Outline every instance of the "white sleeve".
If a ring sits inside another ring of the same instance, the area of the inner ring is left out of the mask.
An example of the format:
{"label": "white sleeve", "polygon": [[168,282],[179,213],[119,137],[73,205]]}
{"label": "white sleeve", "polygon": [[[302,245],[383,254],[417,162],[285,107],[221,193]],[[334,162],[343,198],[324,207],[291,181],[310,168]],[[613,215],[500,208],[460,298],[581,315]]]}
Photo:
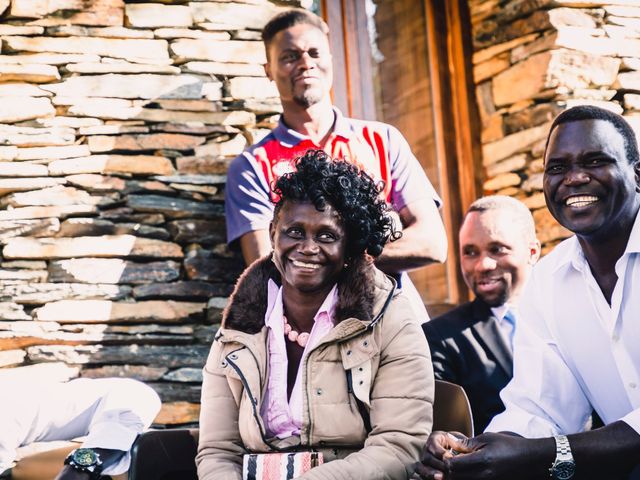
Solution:
{"label": "white sleeve", "polygon": [[227,180],[225,188],[225,211],[227,235],[227,243],[232,243],[250,231],[268,229],[273,216],[274,206],[270,197],[270,188],[266,183],[266,179],[253,168],[252,163],[255,159],[250,152],[245,152],[232,161],[227,172]]}
{"label": "white sleeve", "polygon": [[[112,379],[92,380],[92,387],[102,390],[104,394],[95,408],[88,430],[88,434],[82,447],[121,450],[126,453],[115,463],[104,469],[104,475],[116,475],[126,472],[130,465],[130,449],[137,436],[149,427],[159,410],[161,404],[158,396],[153,389],[142,383],[131,379]],[[101,382],[98,388],[95,382]]]}
{"label": "white sleeve", "polygon": [[562,355],[547,323],[554,320],[544,311],[545,297],[541,287],[543,279],[535,279],[535,272],[530,279],[519,304],[519,314],[514,341],[514,377],[502,391],[500,395],[506,410],[491,421],[485,431],[489,432],[510,431],[528,438],[539,438],[582,431],[592,411],[591,405]]}
{"label": "white sleeve", "polygon": [[35,385],[4,378],[0,380],[0,417],[0,473],[12,467],[17,455],[16,449],[24,445],[29,432],[33,429],[33,420],[38,414],[38,397],[44,392],[42,388],[36,389]]}

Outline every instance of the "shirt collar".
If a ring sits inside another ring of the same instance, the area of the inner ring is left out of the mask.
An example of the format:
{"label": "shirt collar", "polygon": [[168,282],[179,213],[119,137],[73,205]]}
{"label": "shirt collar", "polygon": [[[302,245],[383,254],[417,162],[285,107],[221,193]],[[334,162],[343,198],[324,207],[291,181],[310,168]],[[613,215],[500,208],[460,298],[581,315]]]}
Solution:
{"label": "shirt collar", "polygon": [[[268,283],[268,291],[267,310],[265,316],[265,325],[270,328],[273,328],[277,325],[282,326],[282,317],[284,313],[282,297],[283,292],[282,287],[278,287],[271,278]],[[318,320],[320,316],[324,314],[333,321],[335,311],[338,299],[337,283],[330,291],[314,316],[314,322]]]}
{"label": "shirt collar", "polygon": [[[281,115],[277,125],[273,130],[273,134],[279,143],[288,148],[295,146],[305,140],[311,141],[310,138],[287,126],[284,122],[283,115]],[[332,131],[332,135],[349,139],[354,133],[347,118],[343,116],[340,110],[334,106],[332,107],[334,114],[334,122]]]}
{"label": "shirt collar", "polygon": [[499,321],[503,320],[508,311],[511,311],[512,315],[517,315],[516,312],[517,308],[514,304],[506,303],[496,307],[490,307],[493,314]]}
{"label": "shirt collar", "polygon": [[[571,242],[564,257],[559,260],[556,267],[556,271],[565,266],[571,265],[575,270],[582,272],[587,265],[587,261],[584,255],[584,253],[575,235],[566,241]],[[626,254],[640,253],[640,210],[636,216],[623,256]]]}
{"label": "shirt collar", "polygon": [[640,253],[640,210],[636,216],[628,242],[624,253]]}
{"label": "shirt collar", "polygon": [[350,122],[347,119],[341,112],[341,111],[334,106],[333,109],[335,116],[334,126],[333,130],[333,134],[347,139],[351,138],[355,133]]}

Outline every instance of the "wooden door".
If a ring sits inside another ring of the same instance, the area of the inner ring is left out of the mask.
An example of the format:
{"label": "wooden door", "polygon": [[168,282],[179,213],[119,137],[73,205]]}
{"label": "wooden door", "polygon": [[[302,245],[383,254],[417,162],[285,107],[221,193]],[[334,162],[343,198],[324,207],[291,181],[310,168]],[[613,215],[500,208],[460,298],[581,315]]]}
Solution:
{"label": "wooden door", "polygon": [[449,241],[449,256],[445,265],[433,265],[411,272],[411,276],[433,316],[469,298],[459,270],[457,234],[464,209],[476,198],[480,179],[478,121],[474,106],[470,63],[469,26],[466,3],[461,0],[325,0],[319,3],[320,14],[327,20],[330,28],[335,70],[334,101],[345,113],[358,118],[375,119],[392,124],[402,132],[443,201],[442,213]]}

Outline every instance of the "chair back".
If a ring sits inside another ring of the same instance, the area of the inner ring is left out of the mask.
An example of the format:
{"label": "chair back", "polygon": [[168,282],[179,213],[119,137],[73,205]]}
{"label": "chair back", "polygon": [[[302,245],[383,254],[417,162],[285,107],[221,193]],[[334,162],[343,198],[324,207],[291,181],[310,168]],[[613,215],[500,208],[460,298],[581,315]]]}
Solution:
{"label": "chair back", "polygon": [[442,380],[435,380],[435,392],[433,412],[433,430],[452,431],[457,431],[469,437],[473,437],[473,421],[471,409],[468,398],[464,390],[461,386]]}
{"label": "chair back", "polygon": [[197,449],[199,429],[177,429],[175,430],[154,430],[145,432],[138,437],[131,450],[132,457],[129,473],[129,480],[198,480],[195,461]]}

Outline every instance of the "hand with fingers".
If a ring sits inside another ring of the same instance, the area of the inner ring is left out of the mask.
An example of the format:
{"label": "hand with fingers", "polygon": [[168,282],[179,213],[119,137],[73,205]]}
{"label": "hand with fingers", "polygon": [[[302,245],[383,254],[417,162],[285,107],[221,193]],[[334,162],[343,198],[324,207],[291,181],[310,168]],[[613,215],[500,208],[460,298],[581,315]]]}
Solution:
{"label": "hand with fingers", "polygon": [[442,432],[434,432],[427,441],[420,464],[423,468],[417,467],[416,471],[422,479],[433,480],[498,480],[545,478],[549,476],[548,469],[553,459],[553,439],[527,439],[511,433],[486,433],[470,439],[461,435]]}
{"label": "hand with fingers", "polygon": [[473,451],[468,445],[470,439],[458,432],[453,432],[433,431],[429,437],[421,455],[421,461],[416,464],[415,469],[416,478],[424,480],[443,480],[448,469],[448,461],[458,455],[471,453]]}

